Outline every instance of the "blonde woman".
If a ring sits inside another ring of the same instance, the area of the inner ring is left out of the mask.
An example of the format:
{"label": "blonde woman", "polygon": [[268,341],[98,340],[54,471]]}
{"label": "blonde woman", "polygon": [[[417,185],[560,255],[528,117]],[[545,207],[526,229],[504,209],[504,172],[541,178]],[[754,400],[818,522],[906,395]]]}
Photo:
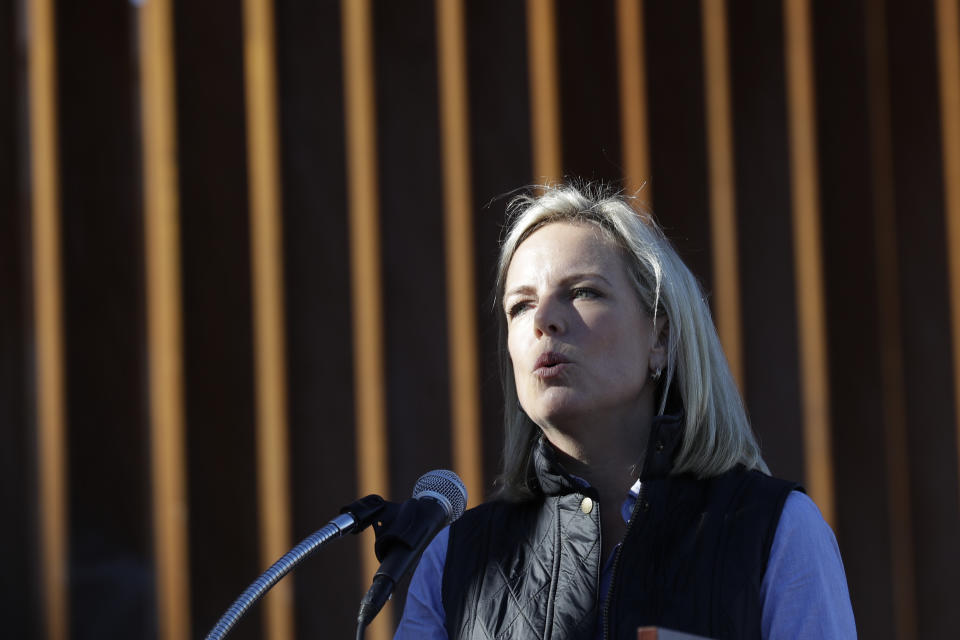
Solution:
{"label": "blonde woman", "polygon": [[635,210],[624,197],[596,188],[563,184],[512,201],[512,222],[501,248],[496,295],[501,331],[506,430],[503,470],[496,499],[471,510],[436,538],[424,555],[412,582],[397,638],[635,638],[639,626],[659,626],[713,638],[851,638],[857,636],[844,573],[834,535],[798,485],[771,477],[749,424],[698,283],[650,216]]}

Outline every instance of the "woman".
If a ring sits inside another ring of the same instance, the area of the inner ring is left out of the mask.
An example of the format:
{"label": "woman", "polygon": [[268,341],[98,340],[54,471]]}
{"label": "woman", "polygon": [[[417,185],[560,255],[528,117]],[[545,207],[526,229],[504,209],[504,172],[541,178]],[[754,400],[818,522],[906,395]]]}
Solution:
{"label": "woman", "polygon": [[834,537],[813,503],[795,485],[769,476],[720,346],[702,290],[650,216],[636,212],[623,197],[564,184],[512,202],[513,220],[501,249],[497,286],[506,406],[504,465],[497,499],[473,509],[437,537],[425,553],[413,579],[397,638],[635,638],[638,626],[659,626],[714,638],[848,638],[856,635],[845,577]]}

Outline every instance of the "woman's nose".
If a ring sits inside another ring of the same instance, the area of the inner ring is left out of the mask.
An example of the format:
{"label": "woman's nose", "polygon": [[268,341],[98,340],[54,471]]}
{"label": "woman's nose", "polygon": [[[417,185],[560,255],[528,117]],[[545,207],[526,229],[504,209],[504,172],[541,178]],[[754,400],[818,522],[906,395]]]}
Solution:
{"label": "woman's nose", "polygon": [[538,337],[544,334],[549,335],[554,335],[562,333],[565,329],[565,323],[563,319],[563,312],[557,301],[551,298],[541,298],[534,312],[534,328]]}

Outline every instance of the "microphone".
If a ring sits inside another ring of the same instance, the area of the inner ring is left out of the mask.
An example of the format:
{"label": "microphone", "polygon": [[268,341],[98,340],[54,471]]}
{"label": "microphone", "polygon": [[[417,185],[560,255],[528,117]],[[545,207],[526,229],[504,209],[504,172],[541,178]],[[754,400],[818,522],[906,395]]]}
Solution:
{"label": "microphone", "polygon": [[454,472],[447,470],[434,470],[423,475],[416,483],[412,498],[401,505],[395,519],[387,526],[379,528],[374,524],[377,536],[375,551],[381,565],[374,577],[372,586],[362,600],[358,617],[358,636],[379,612],[390,597],[397,582],[402,579],[439,531],[459,518],[465,511],[467,500],[466,486]]}

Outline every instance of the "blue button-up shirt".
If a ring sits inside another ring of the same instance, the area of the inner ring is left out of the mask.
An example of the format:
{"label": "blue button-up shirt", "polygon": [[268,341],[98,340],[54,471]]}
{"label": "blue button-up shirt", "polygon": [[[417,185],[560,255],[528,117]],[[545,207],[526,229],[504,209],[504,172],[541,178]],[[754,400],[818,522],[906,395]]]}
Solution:
{"label": "blue button-up shirt", "polygon": [[[840,553],[833,533],[810,498],[801,492],[792,492],[785,503],[768,558],[767,568],[761,585],[762,614],[761,629],[763,638],[770,640],[788,640],[806,638],[822,638],[841,639],[856,638],[856,628]],[[411,582],[403,615],[393,640],[446,640],[445,615],[441,596],[442,579],[449,538],[448,529],[443,529],[425,551]],[[614,550],[604,565],[600,586],[600,602],[604,601],[611,582]],[[641,486],[639,480],[630,490],[621,507],[621,515],[628,522]],[[602,621],[598,620],[596,638],[602,638]]]}

